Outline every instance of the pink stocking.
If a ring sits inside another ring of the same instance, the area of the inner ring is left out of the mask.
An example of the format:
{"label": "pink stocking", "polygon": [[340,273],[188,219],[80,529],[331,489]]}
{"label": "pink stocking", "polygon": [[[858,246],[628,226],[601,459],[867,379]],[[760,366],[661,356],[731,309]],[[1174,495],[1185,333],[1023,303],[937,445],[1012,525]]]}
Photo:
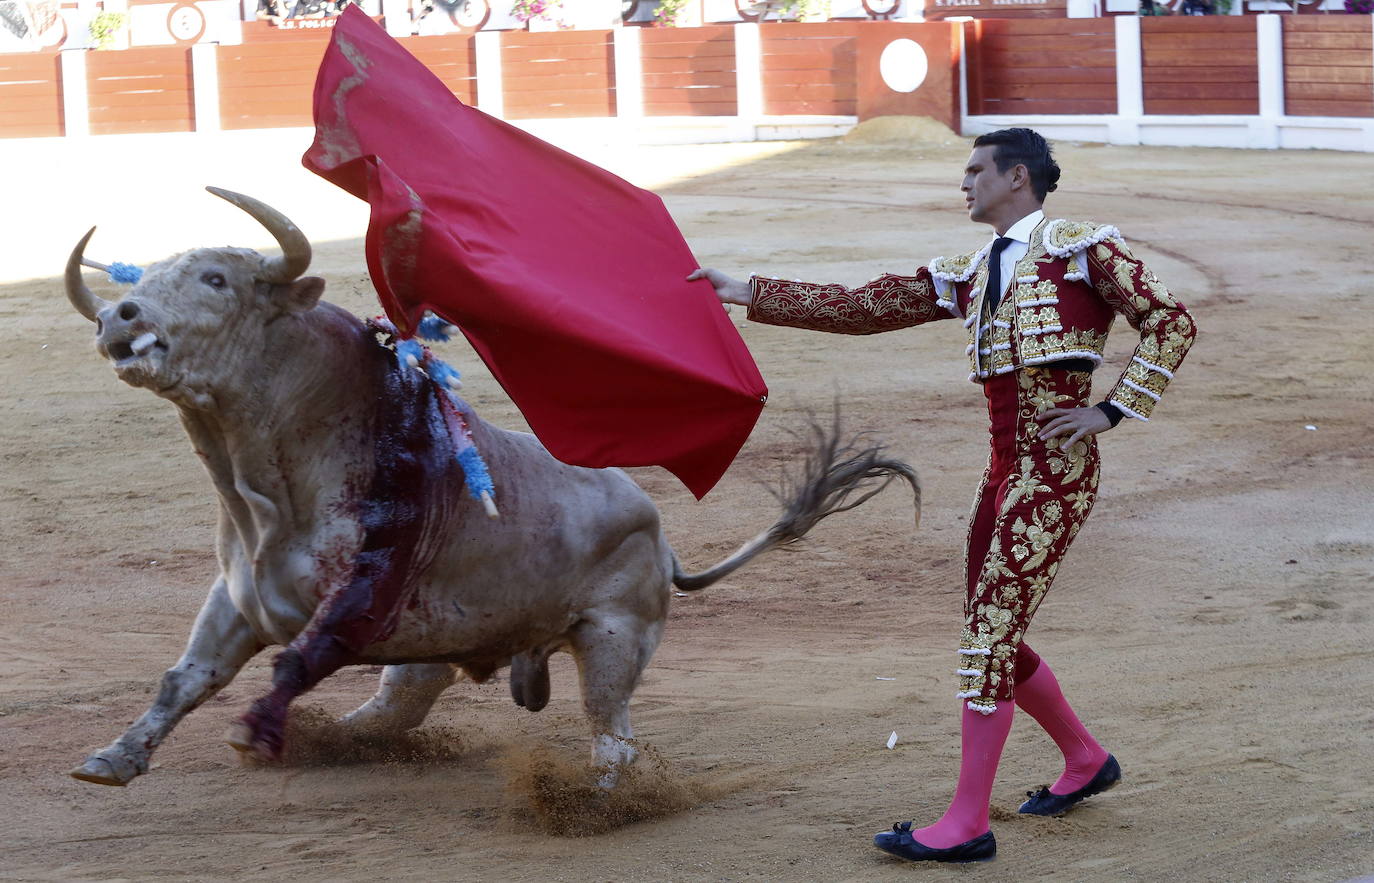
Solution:
{"label": "pink stocking", "polygon": [[941,849],[958,845],[981,835],[989,830],[989,803],[998,763],[1012,723],[1015,704],[1009,701],[1001,701],[994,712],[986,715],[965,706],[962,713],[962,758],[955,795],[947,811],[935,824],[912,831],[913,837],[922,845]]}
{"label": "pink stocking", "polygon": [[1056,678],[1047,664],[1041,661],[1029,676],[1023,679],[1018,677],[1015,688],[1015,703],[1033,717],[1051,737],[1064,755],[1065,771],[1050,788],[1051,793],[1062,795],[1072,793],[1087,784],[1102,767],[1109,755],[1085,728],[1065,699]]}

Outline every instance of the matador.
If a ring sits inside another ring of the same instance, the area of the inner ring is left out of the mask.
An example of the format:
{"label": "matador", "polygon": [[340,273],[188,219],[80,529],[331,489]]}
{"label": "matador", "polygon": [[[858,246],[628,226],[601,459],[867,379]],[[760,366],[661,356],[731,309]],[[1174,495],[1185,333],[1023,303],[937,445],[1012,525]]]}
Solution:
{"label": "matador", "polygon": [[[919,829],[904,821],[874,837],[876,847],[914,861],[968,862],[993,858],[997,846],[989,825],[989,804],[995,771],[1017,706],[1042,725],[1064,754],[1065,771],[1054,784],[1029,793],[1020,813],[1057,816],[1121,780],[1120,764],[1092,736],[1066,701],[1052,670],[1025,642],[1026,630],[1094,503],[1101,471],[1096,436],[1128,418],[1145,423],[1193,342],[1196,327],[1188,311],[1131,252],[1115,226],[1045,217],[1042,204],[1061,174],[1045,139],[1029,129],[1015,127],[975,138],[961,187],[971,220],[992,225],[998,237],[973,253],[938,258],[910,275],[885,274],[855,288],[754,276],[744,283],[713,269],[699,269],[688,278],[710,280],[722,302],[747,305],[751,321],[845,334],[872,334],[947,319],[961,319],[968,332],[969,377],[984,389],[990,422],[990,457],[974,501],[966,544],[966,596],[955,670],[962,717],[962,759],[954,799],[940,820]],[[1139,345],[1103,402],[1090,401],[1092,371],[1101,364],[1109,328],[1118,313],[1140,334]]]}

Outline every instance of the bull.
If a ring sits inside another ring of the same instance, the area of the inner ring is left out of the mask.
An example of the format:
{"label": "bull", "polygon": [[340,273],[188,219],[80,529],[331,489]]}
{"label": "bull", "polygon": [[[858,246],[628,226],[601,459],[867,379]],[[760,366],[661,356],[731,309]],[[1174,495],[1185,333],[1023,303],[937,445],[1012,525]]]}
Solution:
{"label": "bull", "polygon": [[[234,748],[268,759],[281,756],[289,702],[344,665],[384,665],[376,695],[343,719],[345,724],[390,734],[417,727],[459,671],[478,683],[509,665],[512,699],[535,712],[549,700],[548,657],[567,650],[578,663],[583,704],[593,735],[592,758],[607,788],[636,753],[627,705],[662,635],[672,589],[703,589],[768,549],[796,540],[820,519],[864,501],[896,478],[910,482],[919,509],[919,486],[909,466],[882,456],[881,447],[839,443],[837,433],[817,432],[805,474],[780,496],[785,510],[777,522],[705,572],[685,573],[661,529],[656,505],[622,470],[569,466],[552,457],[532,435],[492,427],[404,361],[355,315],[321,300],[325,281],[304,275],[312,255],[307,238],[285,216],[249,196],[208,188],[263,223],[282,247],[279,258],[240,248],[195,249],[154,264],[123,298],[109,303],[89,290],[80,273],[91,228],[66,263],[65,288],[75,310],[96,324],[96,347],[120,380],[172,401],[218,495],[217,575],[196,618],[184,653],[164,675],[155,701],[116,741],[88,756],[70,775],[95,784],[124,785],[149,769],[150,756],[181,719],[229,683],[249,659],[272,644],[285,647],[274,660],[271,690],[254,702],[226,737]],[[464,474],[455,458],[454,407],[495,478],[498,519],[463,492]]]}

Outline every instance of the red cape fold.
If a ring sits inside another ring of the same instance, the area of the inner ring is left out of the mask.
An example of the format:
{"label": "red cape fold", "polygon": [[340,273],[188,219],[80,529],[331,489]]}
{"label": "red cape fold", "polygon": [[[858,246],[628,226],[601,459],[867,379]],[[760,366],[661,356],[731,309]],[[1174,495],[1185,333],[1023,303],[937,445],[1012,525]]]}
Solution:
{"label": "red cape fold", "polygon": [[683,280],[698,265],[659,197],[459,101],[440,80],[355,6],[340,16],[321,64],[314,92],[315,141],[302,159],[306,167],[372,205],[365,250],[370,273],[386,314],[408,337],[426,309],[459,326],[553,456],[572,464],[595,467],[662,465],[700,498],[715,485],[747,439],[766,400],[767,389],[749,353],[707,283]]}

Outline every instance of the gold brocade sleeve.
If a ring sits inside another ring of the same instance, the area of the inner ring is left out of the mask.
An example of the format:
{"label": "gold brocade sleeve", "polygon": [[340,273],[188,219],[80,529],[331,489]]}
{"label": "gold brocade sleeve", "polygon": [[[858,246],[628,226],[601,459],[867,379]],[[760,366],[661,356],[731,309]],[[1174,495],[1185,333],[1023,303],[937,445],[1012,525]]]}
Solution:
{"label": "gold brocade sleeve", "polygon": [[1128,366],[1107,400],[1132,418],[1146,420],[1193,343],[1196,332],[1194,321],[1187,309],[1171,295],[1150,270],[1134,257],[1121,239],[1112,238],[1087,248],[1089,275],[1099,295],[1140,332],[1140,341]]}
{"label": "gold brocade sleeve", "polygon": [[837,284],[817,284],[754,276],[750,280],[753,297],[747,318],[762,323],[844,334],[870,334],[911,327],[940,319],[952,318],[954,314],[937,303],[937,294],[928,269],[922,268],[913,276],[884,274],[861,286],[850,288]]}

